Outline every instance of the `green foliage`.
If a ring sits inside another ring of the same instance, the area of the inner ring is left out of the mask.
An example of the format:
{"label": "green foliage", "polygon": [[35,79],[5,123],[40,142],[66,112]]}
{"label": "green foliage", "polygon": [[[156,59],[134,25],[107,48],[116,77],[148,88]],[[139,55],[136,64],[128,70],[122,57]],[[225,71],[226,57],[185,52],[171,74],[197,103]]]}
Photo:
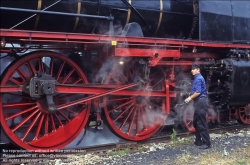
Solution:
{"label": "green foliage", "polygon": [[172,144],[170,145],[172,146],[177,146],[191,144],[192,142],[192,138],[186,137],[188,138],[178,139],[177,136],[177,130],[176,132],[173,128],[173,132],[170,136]]}
{"label": "green foliage", "polygon": [[176,133],[175,129],[173,129],[173,132],[170,136],[172,142],[173,140],[173,142],[177,140],[177,131]]}
{"label": "green foliage", "polygon": [[130,148],[126,148],[124,149],[117,149],[113,150],[107,154],[109,154],[109,155],[113,156],[117,155],[118,156],[123,156],[129,154],[130,154],[131,150],[130,152]]}
{"label": "green foliage", "polygon": [[139,148],[138,146],[138,151],[139,153],[143,152],[144,148],[145,147],[141,146]]}
{"label": "green foliage", "polygon": [[124,150],[125,154],[130,154],[130,148],[127,148]]}

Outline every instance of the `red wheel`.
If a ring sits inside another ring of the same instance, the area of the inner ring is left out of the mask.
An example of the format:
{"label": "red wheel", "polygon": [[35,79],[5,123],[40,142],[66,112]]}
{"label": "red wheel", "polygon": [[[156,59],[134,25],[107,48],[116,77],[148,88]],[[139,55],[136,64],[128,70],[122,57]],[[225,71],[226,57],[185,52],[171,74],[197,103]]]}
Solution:
{"label": "red wheel", "polygon": [[194,113],[193,102],[192,102],[188,104],[185,108],[183,112],[183,124],[186,129],[191,132],[195,132],[195,128],[193,126],[193,117]]}
{"label": "red wheel", "polygon": [[[184,129],[185,127],[188,131],[192,132],[195,132],[196,131],[193,125],[193,117],[194,113],[193,102],[191,103],[189,103],[185,108],[183,112],[183,121]],[[216,118],[215,120],[216,114],[214,110],[213,111],[213,106],[209,105],[208,108],[207,115],[206,113],[206,118],[207,122],[214,123],[215,123]]]}
{"label": "red wheel", "polygon": [[[54,113],[49,113],[46,98],[45,96],[38,99],[30,97],[28,94],[21,92],[12,92],[1,94],[0,100],[1,126],[11,140],[20,147],[29,150],[52,150],[59,149],[65,146],[75,139],[85,126],[90,112],[89,102],[82,104],[59,110]],[[24,56],[20,59],[16,61],[4,72],[0,86],[10,86],[23,85],[38,72],[48,74],[55,78],[58,83],[63,84],[80,84],[87,83],[87,80],[84,74],[78,66],[72,61],[63,55],[53,52],[34,52]],[[56,105],[56,106],[76,100],[82,97],[81,95],[60,94],[52,97]]]}
{"label": "red wheel", "polygon": [[248,105],[244,107],[238,109],[238,113],[239,117],[241,123],[246,124],[250,124],[250,105]]}
{"label": "red wheel", "polygon": [[[106,118],[106,121],[111,130],[118,136],[125,139],[130,140],[137,141],[144,140],[154,135],[161,127],[164,121],[164,108],[165,106],[164,97],[150,97],[150,93],[148,96],[133,95],[129,96],[112,96],[112,95],[104,97],[104,110]],[[133,62],[129,62],[129,64],[125,64],[122,66],[117,66],[113,68],[107,77],[106,83],[113,84],[128,84],[134,82],[137,76],[136,66]],[[160,68],[152,68],[148,83],[144,86],[139,89],[133,88],[129,90],[143,91],[147,90],[154,91],[165,91],[164,84],[165,77]]]}

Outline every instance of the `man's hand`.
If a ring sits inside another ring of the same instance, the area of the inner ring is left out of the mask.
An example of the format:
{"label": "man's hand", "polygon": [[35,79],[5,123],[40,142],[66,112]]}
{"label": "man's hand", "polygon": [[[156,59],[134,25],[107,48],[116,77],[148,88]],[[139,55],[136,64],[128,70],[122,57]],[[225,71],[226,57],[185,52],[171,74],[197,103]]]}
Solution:
{"label": "man's hand", "polygon": [[189,96],[190,97],[186,98],[184,102],[187,103],[188,103],[193,99]]}

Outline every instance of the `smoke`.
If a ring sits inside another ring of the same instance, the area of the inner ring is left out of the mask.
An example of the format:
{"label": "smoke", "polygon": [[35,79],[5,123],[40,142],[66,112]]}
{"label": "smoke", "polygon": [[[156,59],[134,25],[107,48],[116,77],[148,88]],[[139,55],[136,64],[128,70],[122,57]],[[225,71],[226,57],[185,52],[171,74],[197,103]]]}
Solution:
{"label": "smoke", "polygon": [[[148,117],[147,120],[148,123],[153,124],[162,124],[161,122],[166,120],[167,116],[167,114],[162,113],[162,109],[160,108],[154,107],[156,106],[150,106],[153,104],[146,106],[145,111],[146,111],[145,115],[144,113],[145,117]],[[147,115],[148,114],[150,115]]]}
{"label": "smoke", "polygon": [[[118,77],[122,74],[124,74],[125,65],[127,65],[130,61],[130,59],[128,58],[118,57],[116,58],[107,58],[105,62],[103,64],[101,68],[98,72],[95,77],[95,82],[105,83],[105,81],[108,77],[109,75],[109,81],[112,81],[110,77],[110,76],[114,77]],[[119,83],[118,81],[114,83]],[[124,83],[126,82],[122,82],[120,83]]]}

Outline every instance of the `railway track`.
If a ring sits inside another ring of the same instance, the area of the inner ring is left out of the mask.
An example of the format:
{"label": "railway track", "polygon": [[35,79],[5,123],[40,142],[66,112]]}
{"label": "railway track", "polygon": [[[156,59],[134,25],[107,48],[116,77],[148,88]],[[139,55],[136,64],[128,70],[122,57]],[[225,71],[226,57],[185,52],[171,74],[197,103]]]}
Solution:
{"label": "railway track", "polygon": [[[2,165],[16,165],[25,164],[34,165],[38,162],[42,165],[44,160],[49,161],[47,160],[62,159],[66,159],[71,156],[73,155],[80,154],[86,154],[90,153],[107,154],[107,151],[114,150],[122,150],[128,148],[133,152],[137,152],[139,147],[146,144],[164,142],[169,142],[171,139],[171,135],[163,135],[159,136],[153,137],[147,140],[138,142],[129,142],[111,143],[102,145],[98,145],[89,147],[85,147],[77,149],[69,150],[59,150],[54,152],[32,153],[24,150],[20,150],[23,151],[18,153],[5,152],[9,149],[3,150],[6,151],[2,153],[1,158],[0,160]],[[213,133],[217,133],[222,134],[227,132],[230,133],[238,133],[241,131],[250,127],[249,125],[241,125],[237,124],[239,125],[226,126],[226,127],[210,129],[210,134]],[[189,138],[193,136],[193,133],[187,132],[182,132],[184,133],[179,133],[175,136],[178,138]]]}

